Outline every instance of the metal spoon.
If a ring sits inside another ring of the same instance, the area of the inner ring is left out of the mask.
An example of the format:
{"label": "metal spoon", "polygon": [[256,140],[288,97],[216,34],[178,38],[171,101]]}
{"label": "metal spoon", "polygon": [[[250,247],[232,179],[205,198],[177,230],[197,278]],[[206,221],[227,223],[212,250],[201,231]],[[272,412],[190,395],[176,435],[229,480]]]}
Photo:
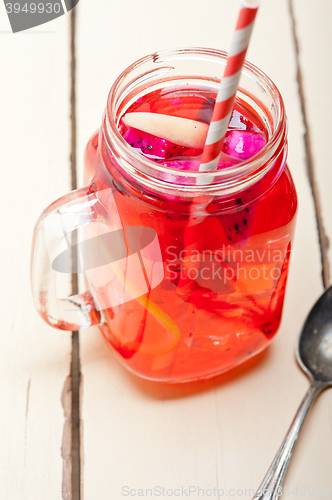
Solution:
{"label": "metal spoon", "polygon": [[282,493],[282,485],[297,441],[306,416],[314,400],[322,390],[332,385],[332,287],[329,287],[316,303],[309,314],[303,328],[296,351],[296,355],[299,365],[310,378],[311,384],[278,451],[267,473],[254,497],[254,500],[276,500]]}

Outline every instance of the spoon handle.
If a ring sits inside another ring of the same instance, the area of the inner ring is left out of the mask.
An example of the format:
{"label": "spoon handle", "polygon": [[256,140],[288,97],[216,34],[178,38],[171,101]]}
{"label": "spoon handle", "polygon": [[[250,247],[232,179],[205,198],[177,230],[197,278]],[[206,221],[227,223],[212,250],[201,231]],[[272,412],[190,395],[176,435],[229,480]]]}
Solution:
{"label": "spoon handle", "polygon": [[254,500],[276,500],[282,493],[282,486],[288,467],[291,458],[306,416],[309,410],[311,405],[317,396],[325,386],[323,383],[313,381],[301,403],[298,410],[286,435],[270,467],[253,499]]}

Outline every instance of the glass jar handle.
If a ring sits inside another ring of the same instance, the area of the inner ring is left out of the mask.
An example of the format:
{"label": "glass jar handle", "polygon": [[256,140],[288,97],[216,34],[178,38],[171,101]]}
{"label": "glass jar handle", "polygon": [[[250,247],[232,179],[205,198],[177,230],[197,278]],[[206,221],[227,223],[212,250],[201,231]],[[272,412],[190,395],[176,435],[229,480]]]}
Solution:
{"label": "glass jar handle", "polygon": [[87,187],[72,192],[59,199],[44,210],[36,224],[33,241],[32,250],[31,277],[33,299],[38,312],[47,323],[56,328],[73,331],[95,325],[100,323],[100,312],[96,309],[90,292],[70,296],[66,298],[58,298],[56,289],[58,274],[68,274],[81,271],[79,261],[75,262],[75,254],[72,255],[75,245],[69,238],[75,238],[77,229],[92,222],[97,222],[105,223],[109,222],[109,211],[100,200],[98,192],[90,192]]}

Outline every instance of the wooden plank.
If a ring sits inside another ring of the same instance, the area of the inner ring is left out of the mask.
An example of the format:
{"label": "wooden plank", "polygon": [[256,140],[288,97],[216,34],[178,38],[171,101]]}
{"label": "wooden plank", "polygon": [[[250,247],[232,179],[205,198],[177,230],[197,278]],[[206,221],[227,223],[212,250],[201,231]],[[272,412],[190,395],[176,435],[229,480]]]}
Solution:
{"label": "wooden plank", "polygon": [[332,161],[332,152],[329,146],[330,136],[330,131],[329,127],[332,113],[331,88],[332,71],[330,63],[332,55],[332,32],[330,26],[330,22],[332,14],[332,4],[327,0],[320,1],[318,5],[308,0],[301,1],[293,0],[294,20],[297,35],[303,92],[303,97],[308,124],[308,136],[307,140],[315,177],[318,200],[322,225],[330,244],[326,240],[324,251],[324,255],[328,269],[326,269],[326,285],[331,284],[332,268],[332,222],[331,218],[332,208],[331,190],[332,180],[332,175],[330,166]]}
{"label": "wooden plank", "polygon": [[[277,450],[308,384],[295,362],[294,351],[296,340],[308,311],[322,290],[319,249],[313,202],[306,173],[302,118],[296,80],[296,65],[291,23],[287,0],[271,0],[262,3],[248,57],[270,75],[279,87],[285,100],[290,124],[289,139],[290,145],[289,162],[298,191],[300,204],[294,255],[290,275],[282,326],[272,346],[245,367],[210,381],[193,386],[164,386],[140,380],[126,372],[113,357],[96,328],[81,333],[81,357],[83,381],[82,402],[82,430],[84,443],[82,453],[84,498],[121,498],[124,485],[137,489],[158,486],[175,489],[191,485],[206,488],[220,487],[227,492],[231,489],[246,491],[257,488]],[[130,0],[103,7],[103,16],[88,2],[79,4],[78,68],[78,89],[79,153],[81,158],[86,140],[99,125],[109,88],[117,74],[135,59],[155,50],[172,46],[210,46],[227,49],[236,18],[239,3],[229,0],[204,2],[204,11],[212,15],[202,18],[202,2],[169,0],[166,6],[160,7],[150,0],[140,3]],[[324,394],[315,406],[306,424],[285,484],[292,488],[329,486],[331,464],[331,434],[325,435],[329,425],[328,411],[331,394]],[[316,457],[315,466],[309,457]]]}
{"label": "wooden plank", "polygon": [[0,54],[2,73],[0,86],[1,114],[0,120],[2,188],[1,192],[2,228],[0,273],[2,278],[0,297],[2,316],[0,360],[0,399],[1,403],[0,422],[0,486],[2,498],[36,500],[70,498],[70,484],[62,484],[63,478],[70,477],[70,412],[71,406],[70,379],[71,337],[70,332],[55,331],[44,323],[35,310],[30,291],[30,250],[34,224],[41,211],[50,203],[70,190],[70,177],[69,40],[68,17],[64,16],[47,25],[26,33],[10,34],[3,2],[0,2]]}
{"label": "wooden plank", "polygon": [[[299,76],[303,102],[303,110],[307,123],[306,137],[310,166],[313,172],[318,209],[318,223],[321,227],[322,251],[322,259],[325,265],[324,276],[326,286],[331,285],[332,267],[332,222],[331,218],[332,208],[331,192],[332,180],[331,166],[332,156],[330,141],[329,127],[332,113],[332,106],[330,85],[332,74],[330,62],[332,53],[332,35],[330,24],[332,13],[331,1],[323,0],[318,4],[305,0],[292,0],[294,29],[298,45],[298,62],[300,69]],[[325,411],[325,419],[320,424],[324,426],[319,436],[317,434],[318,423],[309,422],[307,427],[311,426],[309,432],[316,432],[316,439],[320,439],[321,445],[325,434],[331,450],[332,432],[331,428],[332,396],[331,391],[323,396],[326,401],[320,401],[321,407],[321,416]],[[306,455],[302,456],[302,461],[309,463],[310,459],[310,449],[306,448]],[[330,473],[329,486],[332,486],[332,479]]]}

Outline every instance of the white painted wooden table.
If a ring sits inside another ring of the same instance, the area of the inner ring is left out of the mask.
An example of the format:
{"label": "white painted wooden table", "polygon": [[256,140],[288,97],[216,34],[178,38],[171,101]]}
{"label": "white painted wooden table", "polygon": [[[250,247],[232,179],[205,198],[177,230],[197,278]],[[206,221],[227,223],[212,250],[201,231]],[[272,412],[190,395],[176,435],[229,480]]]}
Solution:
{"label": "white painted wooden table", "polygon": [[[82,154],[87,138],[99,127],[109,88],[117,75],[134,60],[157,49],[179,46],[209,46],[227,50],[239,6],[237,0],[170,0],[158,3],[154,0],[99,2],[82,0],[75,11],[77,20],[68,15],[26,33],[10,34],[4,6],[0,3],[0,49],[1,71],[0,87],[1,193],[1,266],[0,431],[0,498],[14,500],[78,499],[91,500],[122,499],[128,491],[158,487],[166,489],[183,489],[189,497],[189,486],[202,489],[190,490],[192,498],[202,498],[202,490],[224,489],[224,496],[252,497],[276,452],[309,382],[296,365],[294,347],[307,312],[323,290],[330,282],[332,250],[327,248],[327,238],[332,239],[332,160],[330,131],[331,111],[332,0],[263,0],[247,58],[271,76],[283,94],[289,118],[289,164],[299,193],[299,210],[295,245],[281,329],[271,347],[239,369],[198,385],[164,386],[137,379],[119,365],[95,328],[79,333],[80,386],[78,390],[77,350],[72,363],[72,338],[70,333],[53,330],[45,325],[34,310],[29,287],[29,254],[34,223],[42,208],[74,186],[76,169],[79,187],[82,171]],[[332,498],[332,391],[326,391],[315,404],[307,419],[285,482],[292,500],[304,493],[305,498]],[[307,172],[308,163],[314,180],[311,186]],[[77,137],[77,164],[72,153]],[[76,47],[70,44],[74,31],[76,25]],[[75,408],[80,399],[80,422]]]}

